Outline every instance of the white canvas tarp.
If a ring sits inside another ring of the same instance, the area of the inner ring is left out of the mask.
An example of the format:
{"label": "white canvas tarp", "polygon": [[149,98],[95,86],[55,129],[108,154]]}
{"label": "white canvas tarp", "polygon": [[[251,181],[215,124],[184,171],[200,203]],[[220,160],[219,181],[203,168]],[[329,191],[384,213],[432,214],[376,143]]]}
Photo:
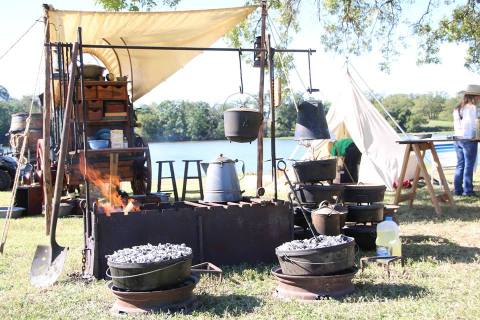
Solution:
{"label": "white canvas tarp", "polygon": [[[159,12],[96,12],[48,10],[48,17],[50,25],[50,38],[52,42],[67,42],[72,43],[77,41],[77,33],[78,27],[82,27],[82,43],[87,44],[118,45],[122,46],[133,45],[172,47],[209,47],[249,15],[257,7],[253,6],[246,7],[203,10]],[[201,53],[200,51],[181,51],[135,50],[94,48],[85,50],[99,58],[107,68],[109,72],[115,76],[126,75],[128,79],[133,81],[133,99],[137,100]]]}
{"label": "white canvas tarp", "polygon": [[[350,136],[362,154],[359,175],[359,182],[368,183],[385,184],[389,190],[393,190],[393,184],[399,177],[404,155],[405,147],[395,142],[402,139],[382,115],[367,98],[349,73],[347,72],[345,83],[341,94],[332,104],[326,116],[327,121],[330,131],[332,131],[337,139],[347,136]],[[320,150],[325,141],[318,141],[315,146],[315,150]],[[407,177],[411,176],[411,170],[408,170]],[[415,161],[409,161],[415,165]]]}

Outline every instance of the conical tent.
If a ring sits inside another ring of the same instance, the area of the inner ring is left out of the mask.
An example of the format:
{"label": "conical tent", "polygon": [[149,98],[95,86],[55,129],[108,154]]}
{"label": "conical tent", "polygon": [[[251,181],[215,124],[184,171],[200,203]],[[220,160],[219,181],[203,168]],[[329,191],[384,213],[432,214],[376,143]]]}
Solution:
{"label": "conical tent", "polygon": [[[364,94],[347,70],[345,85],[341,95],[332,104],[326,116],[328,125],[331,132],[335,134],[336,139],[348,136],[352,139],[362,154],[359,175],[359,182],[366,183],[385,184],[389,190],[393,190],[393,184],[399,177],[404,155],[405,147],[397,143],[401,138],[383,116],[373,105]],[[325,141],[318,141],[315,145],[315,150],[320,150]],[[407,177],[412,176],[412,170],[407,170]],[[415,164],[415,160],[409,162]]]}

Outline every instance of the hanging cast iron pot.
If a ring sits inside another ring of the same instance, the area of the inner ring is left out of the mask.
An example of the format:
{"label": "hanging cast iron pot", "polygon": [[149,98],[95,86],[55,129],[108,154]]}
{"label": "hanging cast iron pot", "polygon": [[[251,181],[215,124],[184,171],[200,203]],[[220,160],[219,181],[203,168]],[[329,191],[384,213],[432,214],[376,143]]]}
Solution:
{"label": "hanging cast iron pot", "polygon": [[327,123],[323,104],[319,101],[304,101],[298,106],[297,119],[295,129],[294,140],[305,140],[326,139],[330,139],[330,136]]}
{"label": "hanging cast iron pot", "polygon": [[[235,94],[226,99],[225,105],[232,105],[236,106],[224,112],[224,126],[225,136],[229,141],[244,143],[253,141],[258,137],[259,129],[263,119],[262,113],[255,109],[258,105],[257,100],[252,96],[244,94]],[[228,103],[226,102],[236,95],[238,99],[232,103]]]}

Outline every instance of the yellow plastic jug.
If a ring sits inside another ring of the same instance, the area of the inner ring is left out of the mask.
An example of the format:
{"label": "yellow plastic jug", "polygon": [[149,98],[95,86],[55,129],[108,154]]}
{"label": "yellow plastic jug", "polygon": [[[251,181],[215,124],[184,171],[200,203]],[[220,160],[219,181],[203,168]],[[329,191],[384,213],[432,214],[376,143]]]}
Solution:
{"label": "yellow plastic jug", "polygon": [[398,225],[394,222],[390,216],[387,216],[384,221],[378,224],[377,227],[376,250],[377,256],[401,256],[401,241],[399,235],[399,229]]}

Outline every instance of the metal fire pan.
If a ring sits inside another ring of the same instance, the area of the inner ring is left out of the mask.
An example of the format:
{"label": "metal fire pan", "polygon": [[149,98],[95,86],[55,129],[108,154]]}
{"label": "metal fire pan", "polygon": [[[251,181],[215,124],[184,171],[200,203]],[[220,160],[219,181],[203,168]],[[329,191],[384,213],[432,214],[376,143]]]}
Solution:
{"label": "metal fire pan", "polygon": [[175,309],[182,308],[184,307],[193,301],[194,297],[193,291],[199,281],[199,277],[193,275],[180,285],[169,289],[152,291],[136,292],[124,291],[114,287],[112,283],[108,283],[108,287],[116,298],[113,308],[114,313],[141,313]]}
{"label": "metal fire pan", "polygon": [[335,275],[323,276],[300,276],[284,275],[279,267],[272,268],[272,274],[277,281],[276,296],[279,298],[305,300],[317,300],[323,297],[328,297],[339,298],[353,292],[354,290],[354,286],[352,280],[359,269],[355,267],[344,272],[339,273]]}

